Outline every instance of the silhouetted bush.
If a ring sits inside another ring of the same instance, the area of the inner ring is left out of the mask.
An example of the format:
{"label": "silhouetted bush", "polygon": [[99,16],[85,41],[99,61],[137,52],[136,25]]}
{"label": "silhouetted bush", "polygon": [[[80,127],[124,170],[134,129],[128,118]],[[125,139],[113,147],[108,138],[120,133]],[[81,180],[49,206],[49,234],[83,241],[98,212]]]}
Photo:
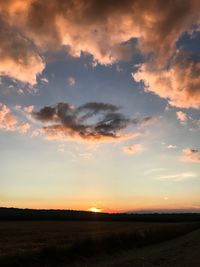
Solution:
{"label": "silhouetted bush", "polygon": [[159,213],[147,214],[138,214],[116,213],[109,214],[107,213],[97,213],[85,211],[63,210],[40,210],[28,209],[6,208],[0,208],[0,220],[71,220],[84,221],[82,220],[89,221],[87,220],[96,221],[132,221],[155,222],[169,222],[196,221],[200,221],[200,213],[189,213],[163,214]]}

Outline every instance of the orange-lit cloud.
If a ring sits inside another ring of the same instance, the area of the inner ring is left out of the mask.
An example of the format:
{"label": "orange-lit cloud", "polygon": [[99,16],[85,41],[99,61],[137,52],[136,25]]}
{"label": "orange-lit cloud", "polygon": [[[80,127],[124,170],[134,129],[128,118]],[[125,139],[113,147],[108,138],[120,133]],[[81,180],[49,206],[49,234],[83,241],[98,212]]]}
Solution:
{"label": "orange-lit cloud", "polygon": [[0,103],[0,129],[4,129],[5,130],[10,131],[14,130],[14,126],[17,124],[17,120],[16,116],[13,115],[10,110],[6,105]]}
{"label": "orange-lit cloud", "polygon": [[[0,103],[0,130],[10,131],[14,131],[23,134],[27,133],[31,126],[29,123],[25,122],[21,122],[19,117],[15,116],[11,111],[9,107],[8,107],[4,104]],[[17,106],[14,108],[18,111],[20,111],[22,107],[21,106]]]}
{"label": "orange-lit cloud", "polygon": [[[40,46],[47,46],[54,47],[57,45],[66,45],[70,47],[71,55],[79,56],[81,51],[92,54],[94,59],[103,64],[109,64],[118,60],[129,59],[132,53],[132,49],[128,41],[133,38],[140,40],[138,45],[141,51],[145,53],[153,52],[157,54],[160,61],[166,60],[173,52],[177,40],[183,32],[189,30],[192,25],[197,22],[200,8],[198,0],[194,0],[181,2],[177,0],[173,1],[162,1],[157,0],[151,1],[127,0],[123,1],[117,0],[113,1],[83,0],[70,1],[57,0],[50,2],[46,0],[41,1],[37,0],[33,0],[27,9],[23,8],[27,14],[23,26],[28,35]],[[44,12],[47,15],[43,16]]]}
{"label": "orange-lit cloud", "polygon": [[136,154],[144,150],[144,145],[142,144],[136,144],[129,146],[125,146],[122,148],[125,153],[130,154]]}
{"label": "orange-lit cloud", "polygon": [[177,111],[179,112],[176,112],[177,118],[181,123],[185,124],[187,122],[188,118],[187,119],[187,114],[181,111]]}
{"label": "orange-lit cloud", "polygon": [[114,137],[110,136],[104,136],[100,135],[90,136],[84,138],[78,134],[74,133],[68,132],[66,128],[61,127],[59,128],[54,128],[44,127],[41,129],[37,129],[39,130],[34,131],[33,136],[43,136],[45,140],[54,141],[74,141],[80,143],[91,142],[89,143],[104,142],[120,142],[136,138],[141,137],[141,133],[139,132],[135,132],[127,134],[118,134]]}
{"label": "orange-lit cloud", "polygon": [[130,0],[121,1],[119,0],[100,1],[96,0],[67,0],[56,0],[52,1],[46,0],[7,0],[9,1],[0,0],[1,29],[0,33],[1,39],[1,49],[3,52],[0,69],[1,73],[26,82],[35,83],[36,75],[41,72],[44,67],[44,63],[39,54],[45,50],[56,50],[64,45],[68,47],[72,56],[80,56],[81,52],[92,54],[94,61],[104,64],[110,64],[116,61],[130,59],[135,49],[129,41],[133,39],[137,39],[137,49],[146,54],[153,53],[158,64],[162,64],[167,61],[174,52],[176,43],[184,31],[191,31],[192,26],[199,23],[199,19],[200,5],[198,0],[182,1],[177,0],[171,1],[164,1],[156,0],[152,1]]}
{"label": "orange-lit cloud", "polygon": [[10,27],[10,25],[1,20],[0,35],[0,52],[1,50],[0,57],[0,75],[5,75],[21,81],[26,82],[32,85],[36,83],[36,78],[37,74],[41,72],[44,68],[44,64],[41,58],[38,54],[29,40],[14,29]]}
{"label": "orange-lit cloud", "polygon": [[180,159],[181,161],[185,162],[189,162],[200,163],[200,150],[197,149],[187,148],[182,150],[183,154]]}
{"label": "orange-lit cloud", "polygon": [[18,126],[18,131],[21,133],[25,133],[30,129],[31,125],[28,123],[23,123]]}
{"label": "orange-lit cloud", "polygon": [[132,74],[135,81],[143,81],[147,91],[153,92],[154,93],[162,98],[168,99],[169,104],[177,107],[184,108],[200,108],[200,62],[192,59],[185,53],[179,50],[174,58],[171,63],[168,69],[159,68],[152,63],[145,63],[141,65],[137,73]]}

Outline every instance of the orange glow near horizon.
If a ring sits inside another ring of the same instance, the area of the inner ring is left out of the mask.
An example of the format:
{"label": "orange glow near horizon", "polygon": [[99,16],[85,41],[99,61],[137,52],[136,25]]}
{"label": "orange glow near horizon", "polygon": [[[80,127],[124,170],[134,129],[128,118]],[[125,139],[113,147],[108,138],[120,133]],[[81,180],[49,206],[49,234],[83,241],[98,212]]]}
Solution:
{"label": "orange glow near horizon", "polygon": [[103,211],[103,210],[99,208],[93,207],[92,207],[87,210],[93,212],[98,213]]}

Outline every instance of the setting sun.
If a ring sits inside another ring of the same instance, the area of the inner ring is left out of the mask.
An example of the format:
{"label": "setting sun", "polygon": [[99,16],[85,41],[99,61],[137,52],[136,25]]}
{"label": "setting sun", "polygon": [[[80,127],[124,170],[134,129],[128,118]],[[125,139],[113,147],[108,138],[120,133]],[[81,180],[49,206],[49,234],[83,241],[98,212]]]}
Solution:
{"label": "setting sun", "polygon": [[88,209],[88,211],[95,212],[95,213],[102,212],[102,209],[94,207],[92,207]]}

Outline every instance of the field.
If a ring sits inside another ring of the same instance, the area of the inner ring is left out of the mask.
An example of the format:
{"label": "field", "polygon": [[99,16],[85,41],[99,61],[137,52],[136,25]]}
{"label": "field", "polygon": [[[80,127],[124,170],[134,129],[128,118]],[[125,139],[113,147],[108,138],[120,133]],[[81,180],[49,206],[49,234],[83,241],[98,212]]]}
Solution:
{"label": "field", "polygon": [[82,260],[80,259],[91,257],[91,255],[100,255],[115,254],[120,251],[126,251],[138,247],[142,247],[147,245],[156,243],[185,234],[199,227],[199,223],[192,222],[188,223],[184,222],[170,223],[164,222],[143,222],[91,221],[0,221],[0,266],[72,266],[72,262]]}
{"label": "field", "polygon": [[70,221],[18,221],[14,222],[0,222],[0,255],[5,255],[30,251],[38,250],[46,247],[65,246],[71,245],[72,243],[81,241],[87,238],[94,238],[110,236],[112,234],[116,234],[131,233],[136,231],[143,230],[152,229],[160,227],[167,227],[167,222],[165,225],[158,223],[132,222],[126,222],[82,221],[78,222]]}

